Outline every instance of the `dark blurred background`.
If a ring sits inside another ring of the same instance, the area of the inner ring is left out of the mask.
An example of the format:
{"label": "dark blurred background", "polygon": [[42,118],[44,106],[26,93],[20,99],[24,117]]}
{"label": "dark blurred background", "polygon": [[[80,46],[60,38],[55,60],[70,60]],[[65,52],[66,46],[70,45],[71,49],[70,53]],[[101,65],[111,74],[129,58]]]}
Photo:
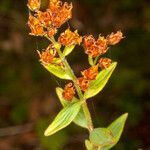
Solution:
{"label": "dark blurred background", "polygon": [[[87,131],[77,126],[73,123],[65,129],[51,137],[44,137],[43,132],[61,108],[59,101],[55,93],[55,86],[63,87],[66,81],[62,81],[51,75],[40,65],[36,51],[38,49],[46,48],[49,42],[45,39],[28,36],[29,30],[27,26],[28,14],[28,10],[26,6],[27,1],[21,0],[0,0],[0,150],[84,150],[84,139],[88,137]],[[82,35],[89,34],[94,34],[96,38],[100,33],[106,35],[121,29],[126,38],[118,45],[111,48],[107,54],[108,57],[118,62],[118,66],[107,85],[101,93],[88,102],[94,121],[95,127],[105,127],[115,119],[125,112],[129,112],[129,117],[127,121],[126,126],[120,141],[112,150],[136,150],[141,149],[146,150],[150,150],[150,107],[149,96],[150,86],[148,77],[150,72],[148,66],[150,58],[149,46],[150,42],[150,0],[72,0],[74,5],[73,18],[69,23],[72,28],[77,28]],[[77,47],[68,59],[77,75],[82,70],[88,67],[87,62],[87,55],[85,55],[83,49]],[[43,6],[46,5],[46,0],[43,0]],[[67,23],[64,27],[68,27]]]}

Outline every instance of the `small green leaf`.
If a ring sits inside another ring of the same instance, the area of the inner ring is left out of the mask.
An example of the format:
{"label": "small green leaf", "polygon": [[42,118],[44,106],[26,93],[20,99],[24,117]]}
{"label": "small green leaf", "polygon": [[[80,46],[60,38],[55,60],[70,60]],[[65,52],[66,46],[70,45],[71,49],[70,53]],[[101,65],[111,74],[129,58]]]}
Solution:
{"label": "small green leaf", "polygon": [[107,128],[98,128],[94,129],[90,134],[90,138],[89,136],[91,142],[96,146],[100,146],[101,147],[106,146],[113,143],[113,137],[110,132]]}
{"label": "small green leaf", "polygon": [[49,72],[53,74],[59,78],[63,79],[70,80],[72,79],[70,75],[67,73],[65,69],[58,65],[50,64],[46,65],[42,64]]}
{"label": "small green leaf", "polygon": [[73,45],[65,47],[63,54],[65,56],[69,55],[74,49],[75,47],[75,45]]}
{"label": "small green leaf", "polygon": [[82,102],[81,104],[81,102],[78,102],[67,106],[61,110],[54,120],[49,126],[46,130],[44,134],[45,136],[49,136],[55,133],[69,125],[74,119],[78,113],[81,107]]}
{"label": "small green leaf", "polygon": [[92,81],[91,82],[89,87],[86,92],[85,91],[84,98],[86,99],[90,98],[96,95],[103,89],[111,75],[116,67],[117,63],[115,62],[113,63],[112,63],[110,67],[104,70],[103,70],[98,74],[96,79]]}
{"label": "small green leaf", "polygon": [[[88,128],[87,125],[87,124],[84,113],[82,108],[80,108],[80,110],[76,117],[75,118],[73,122],[78,125],[84,128]],[[58,87],[57,86],[56,91],[57,95],[63,107],[65,107],[71,104],[72,103],[78,102],[79,100],[77,98],[73,97],[72,102],[67,101],[63,98],[62,93],[63,93],[63,89]]]}

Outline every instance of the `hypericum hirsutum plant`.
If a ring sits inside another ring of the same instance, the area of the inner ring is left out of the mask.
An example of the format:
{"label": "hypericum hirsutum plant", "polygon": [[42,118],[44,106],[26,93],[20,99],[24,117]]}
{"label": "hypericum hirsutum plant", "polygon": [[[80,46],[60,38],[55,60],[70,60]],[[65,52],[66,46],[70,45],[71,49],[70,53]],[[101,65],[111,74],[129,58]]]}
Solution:
{"label": "hypericum hirsutum plant", "polygon": [[[107,127],[103,127],[95,128],[93,124],[91,115],[87,105],[87,100],[93,97],[99,93],[103,89],[114,70],[116,68],[117,62],[113,62],[111,59],[102,57],[110,48],[110,46],[114,45],[120,42],[123,37],[121,30],[116,32],[117,33],[112,33],[106,37],[100,35],[96,40],[93,35],[87,35],[83,36],[79,35],[78,30],[72,31],[69,28],[62,32],[56,40],[55,36],[59,28],[70,19],[72,18],[72,3],[62,2],[59,0],[50,0],[47,8],[45,11],[41,11],[40,8],[41,4],[40,0],[28,0],[28,7],[30,11],[29,16],[28,24],[31,30],[30,35],[44,37],[48,39],[50,43],[46,49],[41,52],[39,50],[38,52],[40,59],[40,63],[51,73],[59,78],[64,80],[68,80],[68,82],[63,89],[59,87],[56,88],[56,92],[61,103],[63,108],[58,114],[54,120],[45,131],[45,136],[49,136],[68,126],[72,122],[76,123],[75,124],[88,130],[89,134],[89,139],[85,139],[85,145],[88,150],[106,150],[110,149],[118,142],[124,127],[125,122],[127,118],[128,114],[124,114],[117,119]],[[85,52],[88,56],[89,68],[81,71],[81,77],[76,77],[74,73],[67,60],[67,58],[71,53],[74,49],[76,45],[82,46]]]}

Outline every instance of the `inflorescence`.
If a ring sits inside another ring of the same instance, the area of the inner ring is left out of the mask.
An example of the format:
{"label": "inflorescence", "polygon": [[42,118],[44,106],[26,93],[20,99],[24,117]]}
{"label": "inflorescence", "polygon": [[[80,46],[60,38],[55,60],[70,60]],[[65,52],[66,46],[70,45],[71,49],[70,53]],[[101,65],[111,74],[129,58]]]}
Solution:
{"label": "inflorescence", "polygon": [[[79,35],[78,30],[72,31],[68,28],[68,29],[59,35],[58,42],[60,46],[65,46],[67,47],[72,46],[79,45],[83,46],[84,50],[87,55],[93,59],[98,59],[98,61],[89,68],[83,71],[80,72],[82,76],[77,79],[77,83],[83,92],[85,92],[88,88],[92,80],[96,79],[97,76],[99,72],[99,69],[104,69],[108,68],[111,64],[112,60],[108,58],[99,58],[109,50],[109,46],[114,45],[118,43],[123,39],[123,35],[121,31],[117,31],[116,33],[112,33],[109,35],[105,37],[100,35],[96,40],[93,35],[87,35],[83,36]],[[73,7],[71,3],[64,2],[64,3],[59,0],[50,0],[48,8],[44,11],[41,11],[40,8],[41,3],[40,0],[29,0],[28,3],[28,7],[30,11],[28,23],[28,25],[31,31],[29,35],[46,37],[50,39],[53,39],[57,32],[60,27],[70,19],[72,18],[72,9]],[[45,50],[40,53],[38,50],[38,52],[40,57],[40,61],[45,64],[54,64],[56,63],[62,67],[64,67],[63,62],[59,61],[59,57],[55,48],[53,44],[50,44]],[[63,96],[67,101],[71,101],[74,96],[76,93],[73,83],[69,82],[65,87],[63,92]]]}

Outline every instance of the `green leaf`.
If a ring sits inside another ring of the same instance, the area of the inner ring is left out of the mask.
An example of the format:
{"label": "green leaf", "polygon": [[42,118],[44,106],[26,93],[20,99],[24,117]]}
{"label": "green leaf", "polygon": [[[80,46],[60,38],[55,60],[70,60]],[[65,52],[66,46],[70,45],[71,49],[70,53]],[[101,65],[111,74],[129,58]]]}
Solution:
{"label": "green leaf", "polygon": [[49,136],[55,133],[69,125],[74,119],[78,113],[80,109],[82,103],[80,102],[78,102],[67,106],[61,110],[54,120],[49,126],[46,130],[44,134],[45,136]]}
{"label": "green leaf", "polygon": [[73,45],[65,47],[63,54],[65,56],[69,55],[74,49],[75,47],[75,45]]}
{"label": "green leaf", "polygon": [[[88,128],[87,125],[87,121],[86,121],[84,113],[82,108],[80,108],[80,110],[76,117],[75,118],[73,122],[78,125],[84,128]],[[78,102],[79,100],[77,98],[73,97],[72,102],[67,101],[63,98],[62,93],[63,93],[63,89],[58,87],[57,89],[56,87],[56,92],[59,99],[63,107],[65,107],[71,104],[72,103]]]}
{"label": "green leaf", "polygon": [[86,119],[82,108],[81,107],[79,112],[75,118],[73,122],[79,126],[83,127],[84,128],[88,128]]}
{"label": "green leaf", "polygon": [[67,73],[65,69],[58,65],[50,64],[46,65],[42,64],[49,72],[53,74],[59,78],[63,79],[70,80],[72,79],[70,75]]}
{"label": "green leaf", "polygon": [[96,146],[100,146],[101,147],[106,146],[113,143],[113,139],[114,141],[112,134],[111,136],[111,131],[110,133],[109,129],[105,128],[96,128],[90,133],[90,137],[89,138],[92,143]]}
{"label": "green leaf", "polygon": [[128,115],[127,113],[125,114],[124,114],[116,120],[110,125],[109,124],[108,128],[97,128],[93,130],[90,134],[90,140],[94,146],[98,146],[100,150],[108,150],[117,144],[117,142],[118,142],[123,131],[124,126]]}
{"label": "green leaf", "polygon": [[115,144],[112,144],[109,148],[109,149],[115,145],[116,145],[120,138],[123,131],[126,120],[128,116],[128,113],[126,113],[124,114],[117,119],[110,125],[109,124],[108,128],[113,136],[115,140],[114,143]]}
{"label": "green leaf", "polygon": [[96,79],[92,81],[91,82],[89,87],[86,92],[85,91],[84,98],[86,99],[90,98],[96,95],[103,89],[111,75],[116,67],[117,63],[115,62],[113,63],[112,63],[110,67],[104,70],[103,70],[98,74]]}

